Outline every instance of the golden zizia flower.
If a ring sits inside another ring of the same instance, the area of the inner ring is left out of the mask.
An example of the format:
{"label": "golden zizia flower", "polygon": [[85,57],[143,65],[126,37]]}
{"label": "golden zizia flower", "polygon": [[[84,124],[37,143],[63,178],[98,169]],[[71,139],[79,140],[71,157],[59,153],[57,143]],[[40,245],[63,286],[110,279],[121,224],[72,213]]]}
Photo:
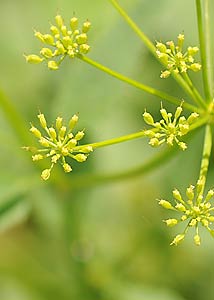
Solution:
{"label": "golden zizia flower", "polygon": [[33,147],[22,147],[26,150],[33,152],[32,159],[34,161],[38,161],[47,158],[51,161],[50,168],[43,170],[41,176],[42,179],[45,180],[49,179],[51,171],[56,163],[60,162],[65,172],[71,172],[72,168],[66,160],[67,158],[71,158],[79,162],[85,162],[90,152],[94,151],[91,145],[84,145],[82,146],[78,145],[79,141],[83,138],[85,134],[84,131],[79,131],[75,134],[72,132],[74,128],[78,121],[78,115],[73,115],[68,124],[68,128],[63,125],[63,120],[61,117],[57,117],[55,122],[55,126],[48,127],[46,119],[43,113],[39,113],[38,117],[42,130],[37,129],[34,125],[31,125],[30,132],[37,138],[39,143],[42,148],[37,149]]}
{"label": "golden zizia flower", "polygon": [[195,72],[199,71],[201,68],[201,64],[195,61],[194,57],[199,50],[199,48],[197,47],[189,47],[188,46],[187,51],[183,52],[183,48],[184,36],[183,34],[179,34],[177,38],[177,45],[175,45],[173,41],[169,41],[165,44],[158,42],[156,44],[156,53],[158,57],[161,61],[166,67],[167,68],[166,70],[161,72],[161,78],[166,78],[170,76],[170,75],[173,71],[177,73],[185,73],[188,71],[186,70],[191,70]]}
{"label": "golden zizia flower", "polygon": [[60,64],[66,56],[73,58],[77,55],[87,54],[91,48],[88,44],[88,36],[87,34],[92,24],[87,20],[82,24],[81,29],[78,28],[78,18],[74,16],[70,19],[70,23],[69,26],[66,26],[63,19],[61,15],[57,15],[55,18],[55,25],[51,24],[49,33],[43,34],[40,32],[35,30],[34,36],[45,46],[40,49],[40,55],[32,54],[28,55],[24,55],[27,62],[34,64],[38,64],[46,60],[47,65],[50,70],[57,70]]}
{"label": "golden zizia flower", "polygon": [[184,239],[188,229],[192,227],[195,227],[194,243],[199,246],[201,242],[201,239],[199,233],[199,225],[206,228],[213,237],[214,235],[214,230],[209,227],[214,221],[214,215],[212,214],[214,210],[214,206],[210,202],[214,196],[214,190],[210,189],[204,197],[203,195],[203,191],[205,180],[202,178],[197,181],[196,187],[191,184],[186,190],[186,200],[176,188],[173,191],[174,204],[172,204],[168,201],[163,199],[159,200],[159,204],[164,208],[179,213],[181,216],[178,218],[171,218],[164,221],[168,227],[172,227],[182,222],[186,222],[186,226],[183,232],[175,237],[171,243],[171,245],[177,245],[181,243]]}
{"label": "golden zizia flower", "polygon": [[195,122],[199,115],[195,112],[190,114],[190,115],[187,119],[183,116],[181,116],[182,110],[182,104],[177,107],[174,116],[166,111],[161,105],[160,111],[162,118],[159,122],[155,122],[151,114],[145,111],[143,115],[144,121],[149,125],[154,127],[154,129],[149,129],[144,131],[145,135],[150,138],[149,144],[154,147],[158,147],[164,143],[166,143],[170,146],[174,146],[174,141],[180,148],[180,149],[184,150],[188,147],[184,142],[179,140],[180,138],[188,133],[190,129],[190,125]]}

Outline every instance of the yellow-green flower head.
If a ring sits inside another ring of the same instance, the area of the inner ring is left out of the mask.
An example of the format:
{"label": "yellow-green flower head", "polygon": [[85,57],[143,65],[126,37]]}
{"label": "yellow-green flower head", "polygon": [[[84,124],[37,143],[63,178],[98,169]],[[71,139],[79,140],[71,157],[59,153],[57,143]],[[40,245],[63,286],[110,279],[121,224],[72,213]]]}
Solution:
{"label": "yellow-green flower head", "polygon": [[197,119],[198,115],[197,113],[192,113],[187,119],[183,116],[181,116],[182,110],[182,104],[176,110],[174,116],[166,111],[162,106],[160,111],[162,118],[159,122],[155,122],[151,114],[145,111],[143,115],[145,122],[149,125],[155,128],[150,130],[145,130],[145,135],[150,138],[149,144],[154,147],[157,147],[166,142],[169,146],[173,146],[175,142],[180,148],[180,149],[185,150],[187,147],[185,143],[179,140],[180,138],[188,133],[190,129],[190,125]]}
{"label": "yellow-green flower head", "polygon": [[55,127],[53,126],[49,127],[46,120],[45,115],[41,113],[38,115],[39,123],[40,121],[41,130],[37,129],[35,126],[31,125],[30,132],[37,138],[41,148],[24,147],[24,149],[33,152],[32,159],[34,161],[38,161],[46,158],[50,160],[50,167],[42,171],[41,178],[44,180],[48,180],[51,174],[52,169],[56,163],[60,162],[65,172],[68,173],[72,171],[72,168],[66,160],[66,158],[71,158],[79,162],[85,162],[89,154],[94,149],[89,145],[84,145],[82,146],[78,145],[79,141],[84,137],[84,131],[79,131],[74,134],[73,130],[76,125],[78,121],[78,115],[73,115],[68,124],[68,128],[63,125],[63,120],[61,117],[57,117],[55,123]]}
{"label": "yellow-green flower head", "polygon": [[194,227],[196,232],[194,238],[194,242],[196,245],[200,245],[201,241],[199,233],[199,226],[205,227],[209,231],[212,236],[214,236],[214,230],[210,228],[211,225],[214,221],[214,214],[212,214],[214,210],[214,206],[210,202],[214,196],[214,189],[209,190],[204,197],[202,193],[204,183],[203,178],[200,178],[195,186],[191,185],[186,189],[186,197],[184,198],[176,188],[173,192],[174,204],[172,204],[166,200],[159,200],[159,204],[163,207],[174,211],[180,214],[180,217],[175,218],[171,218],[164,221],[168,227],[176,226],[178,223],[185,222],[186,224],[185,228],[182,234],[178,234],[174,239],[170,245],[177,245],[182,242],[188,229],[191,227]]}
{"label": "yellow-green flower head", "polygon": [[80,29],[78,29],[78,19],[75,17],[71,17],[69,26],[66,26],[63,19],[61,15],[57,15],[55,18],[55,25],[50,25],[50,33],[43,34],[35,30],[34,34],[44,46],[40,49],[40,55],[31,54],[29,55],[24,55],[27,62],[34,64],[38,64],[46,60],[47,65],[50,70],[57,70],[60,64],[66,56],[73,58],[76,56],[86,54],[90,51],[90,47],[88,44],[88,36],[87,34],[91,26],[91,24],[88,20],[83,23]]}
{"label": "yellow-green flower head", "polygon": [[156,44],[156,53],[158,57],[166,67],[167,68],[166,70],[161,72],[161,78],[166,78],[170,76],[170,75],[173,71],[177,73],[185,73],[188,71],[186,70],[191,70],[195,72],[199,71],[201,68],[201,64],[195,61],[194,57],[199,50],[199,48],[197,47],[188,47],[186,51],[184,53],[183,50],[184,34],[179,34],[177,38],[177,45],[175,45],[173,41],[169,41],[165,44],[158,42]]}

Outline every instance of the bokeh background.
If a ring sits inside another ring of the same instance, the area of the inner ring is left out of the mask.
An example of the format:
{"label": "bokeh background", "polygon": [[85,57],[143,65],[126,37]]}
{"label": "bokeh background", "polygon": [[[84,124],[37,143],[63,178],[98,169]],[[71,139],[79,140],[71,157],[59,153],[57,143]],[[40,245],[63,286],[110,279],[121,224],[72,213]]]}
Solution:
{"label": "bokeh background", "polygon": [[[86,163],[73,165],[73,174],[54,174],[50,182],[41,182],[39,168],[31,161],[30,154],[20,148],[31,142],[30,122],[37,124],[37,114],[40,109],[47,117],[51,124],[59,114],[66,120],[78,111],[80,118],[78,129],[86,128],[85,142],[95,142],[134,132],[144,128],[142,116],[145,107],[159,119],[160,100],[106,75],[78,60],[64,62],[58,72],[51,72],[43,65],[27,65],[22,53],[38,53],[40,45],[33,35],[33,28],[45,33],[57,12],[62,14],[67,22],[74,12],[82,22],[88,18],[93,24],[89,34],[91,48],[90,57],[118,71],[147,84],[166,91],[182,99],[189,100],[171,78],[162,81],[159,77],[161,68],[141,42],[107,0],[36,0],[0,0],[0,87],[1,91],[0,130],[1,147],[0,164],[0,300],[80,300],[84,299],[91,300],[206,300],[214,298],[214,242],[208,234],[202,230],[202,247],[193,246],[191,232],[180,247],[169,246],[173,236],[179,232],[179,228],[167,229],[161,220],[170,216],[157,205],[157,198],[171,199],[171,191],[176,187],[183,192],[188,185],[196,182],[199,170],[203,136],[203,128],[190,137],[188,150],[177,153],[150,173],[127,176],[120,180],[118,176],[110,180],[110,175],[137,169],[160,150],[150,148],[145,140],[139,140],[99,149],[91,155]],[[120,2],[130,15],[154,42],[175,39],[179,33],[185,33],[186,45],[198,45],[197,25],[194,1],[181,0],[177,1],[121,0]],[[213,187],[214,166],[212,157],[207,187]],[[193,80],[201,90],[201,76],[193,74]],[[6,98],[12,105],[2,107]],[[175,108],[165,105],[170,110]],[[14,112],[19,114],[19,120]]]}

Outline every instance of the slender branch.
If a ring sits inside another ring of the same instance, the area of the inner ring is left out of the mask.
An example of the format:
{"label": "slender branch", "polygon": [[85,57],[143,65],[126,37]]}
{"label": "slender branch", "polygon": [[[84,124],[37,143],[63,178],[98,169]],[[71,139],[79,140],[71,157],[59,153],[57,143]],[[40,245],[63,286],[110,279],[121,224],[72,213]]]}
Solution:
{"label": "slender branch", "polygon": [[[156,54],[156,49],[152,42],[151,41],[146,35],[138,26],[128,15],[125,11],[119,4],[117,1],[118,0],[109,0],[112,4],[117,10],[124,19],[134,31],[140,38],[149,50],[154,56],[158,61],[160,63],[166,67],[167,65],[163,62],[161,62]],[[172,75],[173,77],[186,93],[197,103],[197,98],[195,94],[194,94],[192,90],[185,81],[180,74],[175,73],[177,72],[172,72]]]}
{"label": "slender branch", "polygon": [[209,161],[211,152],[212,144],[212,132],[210,124],[206,125],[204,141],[203,153],[202,156],[200,172],[199,179],[202,180],[203,184],[203,187],[201,191],[201,194],[203,194],[203,191],[205,186],[207,173],[208,171]]}
{"label": "slender branch", "polygon": [[[143,84],[138,82],[123,75],[107,67],[106,67],[99,63],[87,57],[82,55],[78,55],[77,57],[81,60],[112,76],[126,83],[144,91],[160,98],[176,105],[180,105],[181,101],[180,99],[172,96],[166,93]],[[190,104],[185,102],[183,106],[187,109],[191,111],[200,112],[200,109]]]}
{"label": "slender branch", "polygon": [[207,106],[204,100],[196,88],[193,84],[190,78],[187,73],[184,72],[183,74],[182,72],[184,80],[186,80],[187,83],[194,94],[195,96],[195,100],[198,105],[206,109],[207,107]]}
{"label": "slender branch", "polygon": [[[205,4],[203,8],[202,9],[202,5],[201,0],[196,0],[197,17],[198,23],[198,32],[199,36],[200,48],[202,67],[202,72],[204,88],[205,95],[208,102],[212,102],[212,67],[210,49],[210,40],[209,19],[209,0],[204,0]],[[204,18],[203,20],[203,16],[204,14]],[[204,8],[204,13],[203,11]]]}
{"label": "slender branch", "polygon": [[[129,141],[135,139],[145,137],[145,131],[139,131],[141,132],[134,133],[127,135],[111,139],[99,142],[88,144],[83,146],[90,146],[94,149],[103,147],[108,146],[115,144],[117,144],[123,142]],[[76,150],[77,147],[73,148]],[[81,147],[80,145],[79,147]]]}

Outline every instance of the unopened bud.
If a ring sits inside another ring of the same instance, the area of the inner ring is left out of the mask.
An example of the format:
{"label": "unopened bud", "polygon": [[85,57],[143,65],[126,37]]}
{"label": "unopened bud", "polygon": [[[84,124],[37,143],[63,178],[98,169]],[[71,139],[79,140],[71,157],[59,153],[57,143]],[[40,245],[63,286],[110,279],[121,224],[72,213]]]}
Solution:
{"label": "unopened bud", "polygon": [[41,63],[44,59],[45,58],[42,58],[37,55],[32,54],[30,55],[25,56],[26,61],[29,63],[33,64],[37,64]]}
{"label": "unopened bud", "polygon": [[46,169],[42,171],[41,178],[44,180],[48,180],[50,176],[51,172],[51,169]]}

